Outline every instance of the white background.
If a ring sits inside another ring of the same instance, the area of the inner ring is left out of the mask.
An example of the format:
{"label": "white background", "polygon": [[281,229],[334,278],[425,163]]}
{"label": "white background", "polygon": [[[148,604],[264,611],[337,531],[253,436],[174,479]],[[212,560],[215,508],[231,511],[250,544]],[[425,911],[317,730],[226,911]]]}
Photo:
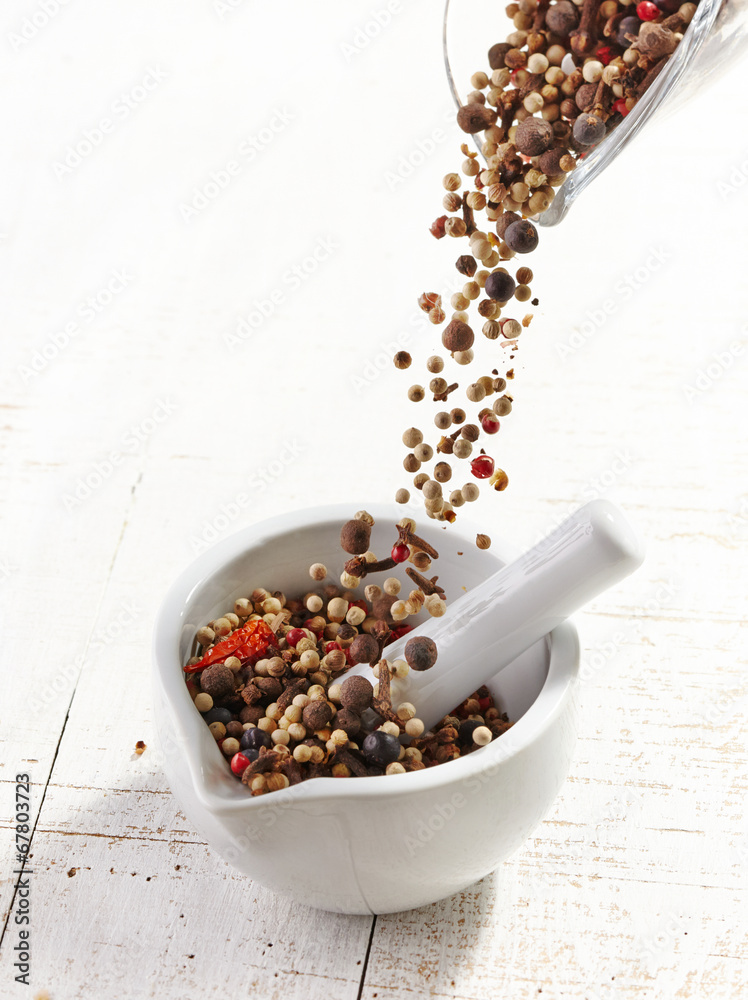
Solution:
{"label": "white background", "polygon": [[[640,138],[584,196],[530,260],[541,305],[518,356],[514,411],[497,438],[511,487],[470,510],[490,534],[528,545],[578,503],[600,494],[621,502],[649,540],[643,570],[578,617],[585,652],[578,759],[552,814],[517,855],[478,887],[446,903],[377,921],[360,994],[371,921],[310,913],[250,885],[207,851],[176,809],[154,756],[131,754],[138,738],[151,745],[148,636],[165,587],[206,541],[282,510],[335,501],[363,504],[390,499],[402,484],[400,435],[421,413],[404,398],[413,371],[437,345],[437,330],[421,324],[415,298],[424,290],[444,290],[463,242],[431,239],[427,226],[441,211],[441,177],[461,161],[442,61],[439,3],[394,4],[388,27],[352,54],[358,31],[383,4],[241,0],[226,12],[209,0],[69,1],[27,40],[15,39],[41,4],[14,0],[0,13],[2,161],[2,583],[5,647],[2,729],[2,918],[13,900],[11,816],[15,773],[30,770],[35,787],[33,987],[52,996],[199,997],[251,991],[262,997],[502,997],[738,996],[748,950],[739,917],[748,844],[742,811],[746,785],[743,546],[748,532],[745,426],[748,176],[741,69]],[[230,183],[187,221],[183,208],[233,159],[240,167]],[[279,302],[248,338],[230,347],[240,321],[275,293]],[[2,946],[0,996],[30,996],[12,983],[12,923]],[[58,166],[104,119],[114,125],[72,169]],[[334,249],[301,283],[287,276],[322,244]],[[417,359],[410,374],[383,364],[398,341]],[[250,160],[243,142],[286,120]],[[591,319],[606,299],[615,307],[602,325]],[[117,295],[106,291],[114,273],[128,276]],[[502,16],[485,45],[504,37]]]}

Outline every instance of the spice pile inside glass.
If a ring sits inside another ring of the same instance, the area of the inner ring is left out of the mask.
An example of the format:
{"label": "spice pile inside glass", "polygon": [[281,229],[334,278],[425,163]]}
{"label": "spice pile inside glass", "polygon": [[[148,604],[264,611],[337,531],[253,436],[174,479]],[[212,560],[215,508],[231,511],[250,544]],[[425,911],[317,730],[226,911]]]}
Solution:
{"label": "spice pile inside glass", "polygon": [[[455,509],[478,498],[480,490],[473,481],[458,489],[450,487],[455,464],[469,460],[472,477],[501,492],[508,486],[508,476],[496,463],[493,438],[512,409],[513,397],[507,391],[520,336],[534,318],[532,312],[519,317],[523,303],[539,304],[531,289],[533,270],[521,265],[513,276],[503,264],[537,249],[538,233],[533,221],[551,206],[555,192],[578,162],[630,112],[666,65],[696,12],[697,4],[666,0],[557,0],[520,0],[505,7],[515,31],[488,50],[487,67],[474,73],[466,104],[457,111],[457,123],[464,132],[483,138],[480,147],[484,162],[464,143],[462,170],[444,176],[443,213],[429,227],[434,238],[468,239],[468,252],[459,255],[454,266],[467,281],[451,296],[449,321],[439,292],[425,291],[417,300],[433,324],[442,326],[441,344],[449,359],[435,353],[427,359],[424,380],[409,387],[408,399],[419,404],[428,397],[435,405],[433,446],[422,428],[410,427],[401,439],[408,450],[403,466],[422,495],[427,516],[442,521],[455,521]],[[463,367],[475,361],[475,336],[469,311],[474,303],[483,336],[501,346],[463,391],[446,366],[452,363]],[[414,361],[407,351],[399,351],[393,359],[397,369],[409,369]],[[410,489],[400,488],[394,497],[400,504],[410,501]],[[478,213],[485,213],[485,232],[475,220]],[[466,423],[471,407],[479,407],[474,420]],[[422,469],[435,459],[430,474]]]}
{"label": "spice pile inside glass", "polygon": [[[412,630],[407,620],[423,610],[438,618],[446,612],[446,599],[437,577],[425,576],[439,553],[416,534],[413,520],[405,517],[398,525],[390,556],[379,560],[369,549],[373,518],[362,510],[341,528],[341,546],[349,556],[338,584],[330,582],[326,566],[316,562],[309,569],[314,589],[295,598],[259,587],[236,602],[232,610],[197,630],[195,653],[184,668],[191,697],[204,718],[234,774],[256,795],[282,789],[312,777],[361,777],[421,770],[463,756],[491,742],[511,726],[507,716],[499,712],[487,689],[482,687],[431,730],[425,731],[415,705],[397,700],[397,683],[411,670],[429,670],[438,658],[437,646],[427,637],[414,637],[405,646],[405,659],[391,661],[383,654],[388,643]],[[404,562],[414,588],[406,595],[398,578],[385,576],[381,585],[363,582],[370,576],[385,574]],[[350,666],[361,663],[372,665],[372,679],[342,676]],[[363,597],[354,593],[363,584]]]}

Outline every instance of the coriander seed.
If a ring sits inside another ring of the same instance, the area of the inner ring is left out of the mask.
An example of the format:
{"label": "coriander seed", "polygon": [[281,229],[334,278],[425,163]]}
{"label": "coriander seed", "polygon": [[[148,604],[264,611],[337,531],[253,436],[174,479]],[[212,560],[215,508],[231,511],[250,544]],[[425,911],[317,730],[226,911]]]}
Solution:
{"label": "coriander seed", "polygon": [[395,367],[401,370],[407,369],[412,364],[412,357],[407,351],[400,351],[395,354],[393,361],[394,360]]}
{"label": "coriander seed", "polygon": [[409,388],[407,396],[410,401],[419,402],[423,400],[425,396],[425,391],[423,387],[419,385],[414,385]]}
{"label": "coriander seed", "polygon": [[439,355],[432,355],[427,359],[426,366],[428,371],[435,374],[441,372],[444,367],[444,361]]}

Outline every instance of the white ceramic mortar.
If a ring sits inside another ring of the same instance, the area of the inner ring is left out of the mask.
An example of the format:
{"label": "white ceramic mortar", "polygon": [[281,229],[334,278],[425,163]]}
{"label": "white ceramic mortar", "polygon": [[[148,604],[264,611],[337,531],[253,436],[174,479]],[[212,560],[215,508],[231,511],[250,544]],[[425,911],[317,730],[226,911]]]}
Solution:
{"label": "white ceramic mortar", "polygon": [[[340,526],[351,516],[352,506],[335,505],[289,513],[243,530],[201,555],[173,584],[158,614],[154,638],[156,721],[168,780],[186,815],[216,852],[236,868],[266,886],[315,907],[349,913],[386,913],[420,906],[455,893],[491,872],[524,841],[549,809],[567,773],[576,737],[574,696],[579,662],[578,636],[572,624],[564,623],[525,652],[487,684],[498,704],[516,723],[505,735],[469,756],[422,771],[383,777],[314,779],[282,791],[252,798],[233,774],[187,692],[183,670],[197,628],[233,607],[234,601],[260,585],[295,596],[314,589],[307,567],[318,560],[327,565],[335,581],[345,559],[339,544]],[[461,519],[446,531],[435,522],[419,522],[418,533],[441,552],[434,569],[450,600],[462,595],[518,554],[496,539],[488,552],[475,548],[476,529]],[[400,508],[368,506],[375,519],[371,548],[381,556],[391,547]],[[391,573],[411,587],[402,566]]]}

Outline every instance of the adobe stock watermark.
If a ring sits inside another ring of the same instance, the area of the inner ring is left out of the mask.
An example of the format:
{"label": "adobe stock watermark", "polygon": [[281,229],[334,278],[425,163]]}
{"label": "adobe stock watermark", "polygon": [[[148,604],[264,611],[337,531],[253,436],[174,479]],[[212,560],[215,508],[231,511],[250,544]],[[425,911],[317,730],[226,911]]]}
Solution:
{"label": "adobe stock watermark", "polygon": [[640,937],[637,942],[641,956],[649,973],[653,974],[677,951],[679,940],[687,931],[688,923],[681,915],[670,911],[665,916],[657,929],[651,933]]}
{"label": "adobe stock watermark", "polygon": [[743,188],[748,180],[748,158],[733,166],[726,181],[722,179],[717,182],[716,189],[722,201],[726,201]]}
{"label": "adobe stock watermark", "polygon": [[643,264],[619,278],[613,286],[611,295],[602,301],[598,307],[586,310],[585,317],[581,324],[566,341],[556,343],[556,351],[558,356],[563,362],[578,352],[605,326],[609,318],[615,314],[623,303],[630,301],[670,259],[672,255],[667,249],[650,247],[649,254]]}
{"label": "adobe stock watermark", "polygon": [[393,340],[380,344],[377,353],[367,359],[360,373],[351,376],[351,384],[357,395],[372,385],[381,375],[385,371],[393,367],[393,358],[396,353],[411,346],[414,337],[407,331],[403,331]]}
{"label": "adobe stock watermark", "polygon": [[258,132],[247,137],[239,143],[235,154],[222,165],[209,173],[207,180],[193,188],[190,198],[179,203],[179,210],[183,221],[189,224],[220,197],[232,184],[236,178],[246,172],[246,168],[253,163],[297,117],[285,105],[281,108],[275,108],[267,122]]}
{"label": "adobe stock watermark", "polygon": [[[423,311],[419,309],[412,312],[406,322],[409,329],[399,331],[392,340],[380,343],[377,352],[366,360],[360,370],[350,376],[351,385],[357,395],[369,388],[385,371],[393,367],[393,358],[398,351],[407,350],[412,344],[415,336],[433,332],[433,326]],[[446,298],[463,287],[460,282],[451,274],[440,282],[438,286],[447,288]]]}
{"label": "adobe stock watermark", "polygon": [[68,512],[76,510],[110,479],[128,457],[137,454],[154,432],[170,418],[177,409],[177,404],[169,400],[158,399],[149,415],[138,423],[133,425],[121,436],[118,446],[110,451],[102,460],[96,461],[88,472],[78,479],[72,490],[63,494],[61,498],[63,505]]}
{"label": "adobe stock watermark", "polygon": [[389,0],[384,7],[371,10],[369,18],[363,23],[356,27],[351,38],[340,43],[340,50],[347,63],[357,57],[369,47],[391,24],[394,17],[402,12],[403,8],[401,0]]}
{"label": "adobe stock watermark", "polygon": [[12,49],[16,52],[27,47],[72,0],[39,0],[35,10],[24,18],[17,30],[8,33],[7,39]]}
{"label": "adobe stock watermark", "polygon": [[247,492],[241,491],[228,501],[221,504],[218,511],[212,518],[205,520],[197,531],[190,536],[189,541],[194,554],[198,554],[208,548],[226,532],[250,505],[254,497],[261,495],[271,486],[284,476],[289,467],[306,451],[306,445],[294,438],[281,446],[275,457],[264,466],[257,468],[249,475]]}
{"label": "adobe stock watermark", "polygon": [[733,340],[726,349],[713,353],[712,357],[699,368],[692,383],[683,383],[683,392],[686,399],[691,405],[706,393],[732,368],[736,361],[742,360],[746,353],[745,342],[738,340]]}
{"label": "adobe stock watermark", "polygon": [[69,144],[61,158],[53,162],[52,169],[58,180],[62,180],[71,174],[104,142],[106,137],[112,134],[140,108],[168,77],[168,73],[159,67],[150,67],[143,77],[127,91],[120,94],[111,104],[107,115],[101,118],[91,127],[84,130],[79,138]]}
{"label": "adobe stock watermark", "polygon": [[[406,153],[399,156],[394,166],[384,172],[384,179],[390,191],[394,191],[413,177],[416,173],[434,154],[442,143],[447,139],[448,133],[447,129],[437,125],[427,134],[417,139],[411,149]],[[451,105],[443,114],[442,121],[451,126],[454,120],[454,109]]]}
{"label": "adobe stock watermark", "polygon": [[125,600],[105,624],[97,628],[90,642],[87,653],[79,655],[69,663],[61,665],[56,671],[51,681],[45,685],[35,685],[34,689],[27,699],[26,708],[29,713],[38,715],[46,710],[74,688],[86,659],[98,655],[114,644],[119,643],[133,625],[142,617],[143,609],[133,600]]}
{"label": "adobe stock watermark", "polygon": [[245,4],[247,0],[212,0],[212,8],[220,20],[224,20],[228,14],[232,13]]}
{"label": "adobe stock watermark", "polygon": [[622,627],[614,632],[605,640],[590,648],[581,659],[579,674],[580,681],[584,682],[592,679],[611,662],[624,647],[640,639],[644,625],[648,618],[658,614],[671,605],[679,591],[672,580],[667,580],[658,586],[654,591],[634,612]]}
{"label": "adobe stock watermark", "polygon": [[259,298],[253,300],[248,311],[237,319],[233,328],[224,334],[223,339],[225,345],[231,353],[250,340],[256,331],[262,327],[288,299],[290,293],[298,291],[304,283],[316,274],[322,264],[329,260],[340,247],[339,243],[330,235],[318,239],[310,251],[284,271],[278,284]]}
{"label": "adobe stock watermark", "polygon": [[81,331],[81,323],[88,325],[98,318],[134,280],[134,275],[124,268],[118,268],[113,270],[107,280],[97,291],[80,302],[75,313],[76,319],[71,320],[62,328],[51,334],[45,344],[33,353],[27,364],[18,366],[17,371],[22,382],[26,384],[39,375],[68,347],[71,342]]}

